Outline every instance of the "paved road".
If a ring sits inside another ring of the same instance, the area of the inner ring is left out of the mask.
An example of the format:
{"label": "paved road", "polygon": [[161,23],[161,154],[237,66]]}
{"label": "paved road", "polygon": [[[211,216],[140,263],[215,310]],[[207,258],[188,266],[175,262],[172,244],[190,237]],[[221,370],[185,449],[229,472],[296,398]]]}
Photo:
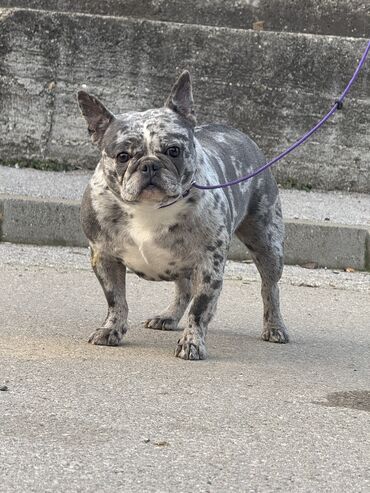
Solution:
{"label": "paved road", "polygon": [[5,492],[173,492],[276,492],[370,492],[370,336],[369,275],[357,273],[336,273],[288,268],[282,286],[283,310],[294,341],[289,345],[281,346],[260,341],[261,307],[259,288],[253,267],[230,264],[224,291],[208,337],[209,359],[202,362],[187,362],[172,357],[179,332],[152,331],[140,327],[140,321],[167,304],[172,288],[171,284],[140,281],[132,274],[128,276],[131,330],[122,348],[107,348],[88,345],[85,338],[104,316],[105,306],[99,285],[88,268],[84,250],[23,247],[1,244],[0,251],[0,384],[9,388],[0,392],[0,491]]}

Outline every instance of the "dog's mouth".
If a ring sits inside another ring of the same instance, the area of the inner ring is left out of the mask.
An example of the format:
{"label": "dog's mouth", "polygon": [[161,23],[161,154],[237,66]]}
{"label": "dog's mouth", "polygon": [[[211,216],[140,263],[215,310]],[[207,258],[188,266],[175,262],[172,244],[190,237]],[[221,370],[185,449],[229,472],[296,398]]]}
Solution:
{"label": "dog's mouth", "polygon": [[168,200],[168,196],[174,195],[167,190],[166,183],[158,176],[153,176],[146,179],[141,179],[138,183],[137,191],[135,201],[138,202],[143,202],[145,201],[159,203],[164,200]]}
{"label": "dog's mouth", "polygon": [[179,184],[169,177],[157,175],[145,177],[134,174],[121,189],[121,198],[124,202],[132,204],[149,203],[156,205],[168,202],[170,200],[177,197],[181,191]]}
{"label": "dog's mouth", "polygon": [[142,188],[138,196],[138,200],[158,201],[162,201],[166,194],[160,185],[150,182],[148,184],[143,187]]}

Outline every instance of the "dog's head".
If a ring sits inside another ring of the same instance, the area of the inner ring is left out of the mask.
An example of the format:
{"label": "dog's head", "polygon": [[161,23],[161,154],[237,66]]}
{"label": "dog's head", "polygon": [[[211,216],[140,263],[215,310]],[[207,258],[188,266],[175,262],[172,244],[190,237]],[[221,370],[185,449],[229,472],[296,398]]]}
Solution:
{"label": "dog's head", "polygon": [[93,142],[98,145],[102,152],[102,166],[109,188],[120,196],[122,200],[133,204],[148,201],[162,203],[179,196],[189,188],[195,169],[194,126],[195,122],[190,74],[185,70],[175,84],[163,108],[139,112],[129,112],[124,114],[114,115],[96,98],[83,91],[78,92],[78,101],[82,114],[87,122],[89,132]]}

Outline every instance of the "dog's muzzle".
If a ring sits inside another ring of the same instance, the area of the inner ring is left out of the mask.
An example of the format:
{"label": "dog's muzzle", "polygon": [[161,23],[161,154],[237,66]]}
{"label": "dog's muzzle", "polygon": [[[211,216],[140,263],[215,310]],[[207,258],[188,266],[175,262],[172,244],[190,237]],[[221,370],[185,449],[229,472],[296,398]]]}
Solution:
{"label": "dog's muzzle", "polygon": [[141,161],[137,169],[137,171],[140,173],[143,184],[143,189],[144,189],[152,185],[153,186],[159,187],[159,183],[160,179],[159,173],[162,167],[162,166],[159,160],[146,158]]}
{"label": "dog's muzzle", "polygon": [[138,169],[142,176],[150,179],[155,175],[159,173],[157,172],[161,169],[161,165],[159,161],[144,161],[139,165]]}

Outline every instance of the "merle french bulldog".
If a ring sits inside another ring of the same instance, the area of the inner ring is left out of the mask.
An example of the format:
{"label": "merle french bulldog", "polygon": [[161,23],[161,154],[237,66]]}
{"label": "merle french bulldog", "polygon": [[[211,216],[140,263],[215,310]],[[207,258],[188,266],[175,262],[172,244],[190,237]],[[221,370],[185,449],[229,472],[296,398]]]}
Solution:
{"label": "merle french bulldog", "polygon": [[81,212],[83,229],[90,242],[92,267],[103,288],[108,304],[108,311],[105,323],[90,336],[89,343],[100,345],[119,345],[127,330],[126,273],[127,267],[143,278],[152,281],[172,281],[176,284],[174,300],[165,310],[144,322],[147,328],[168,330],[175,329],[191,301],[186,327],[177,344],[175,356],[191,360],[206,359],[205,339],[208,326],[214,314],[223,283],[223,273],[230,243],[234,232],[247,247],[261,275],[264,310],[262,338],[269,342],[288,343],[288,333],[280,313],[278,284],[283,268],[283,242],[284,230],[277,185],[269,170],[244,183],[223,189],[203,191],[191,187],[192,183],[207,184],[223,183],[246,174],[265,162],[263,154],[250,138],[238,130],[219,124],[196,125],[190,75],[185,70],[175,84],[164,106],[158,109],[114,115],[96,98],[83,91],[78,92],[78,102],[93,142],[99,146],[103,154],[83,197]]}

